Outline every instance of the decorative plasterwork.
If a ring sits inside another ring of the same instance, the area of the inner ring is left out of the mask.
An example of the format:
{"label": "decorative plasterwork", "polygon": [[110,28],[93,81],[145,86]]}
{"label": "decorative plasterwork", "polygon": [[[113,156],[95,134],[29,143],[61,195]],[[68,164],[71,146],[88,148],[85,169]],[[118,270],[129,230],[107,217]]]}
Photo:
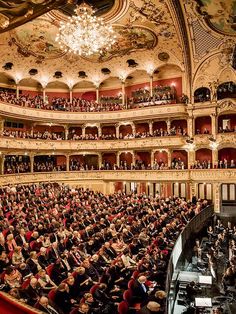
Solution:
{"label": "decorative plasterwork", "polygon": [[225,99],[223,100],[218,104],[217,109],[217,113],[220,114],[230,112],[235,112],[236,110],[236,101],[231,99]]}
{"label": "decorative plasterwork", "polygon": [[210,0],[206,1],[202,0],[195,0],[198,4],[197,8],[199,13],[203,16],[206,22],[212,29],[221,34],[229,36],[236,36],[236,22],[235,18],[236,14],[236,1],[234,0],[218,1],[220,0]]}
{"label": "decorative plasterwork", "polygon": [[236,182],[236,169],[229,169],[225,170],[215,169],[205,170],[200,170],[158,171],[87,171],[70,172],[38,173],[34,173],[15,175],[8,175],[0,176],[0,186],[8,185],[10,181],[12,183],[10,184],[40,182],[54,182],[80,181],[84,180],[85,182],[88,180],[93,181],[102,180],[106,182],[119,181],[125,181],[168,182],[221,182],[219,183],[228,182]]}
{"label": "decorative plasterwork", "polygon": [[105,112],[89,112],[78,113],[68,112],[50,111],[44,110],[27,108],[4,103],[0,103],[0,113],[2,116],[13,117],[19,119],[27,120],[40,121],[55,123],[74,124],[82,124],[90,122],[93,123],[117,122],[124,121],[130,121],[145,120],[152,119],[154,116],[159,118],[165,119],[168,115],[169,117],[174,116],[176,117],[181,116],[185,116],[187,112],[186,105],[182,104],[159,106],[150,107],[130,110],[126,110]]}
{"label": "decorative plasterwork", "polygon": [[[110,76],[115,77],[127,76],[134,70],[128,67],[127,59],[134,59],[138,64],[137,69],[152,71],[161,66],[168,64],[178,65],[183,72],[184,70],[182,42],[180,40],[178,25],[174,23],[174,19],[167,4],[169,0],[156,1],[152,0],[135,0],[129,5],[129,1],[124,1],[125,8],[121,9],[122,14],[118,14],[118,19],[114,20],[115,24],[123,27],[122,32],[126,32],[125,40],[119,40],[119,46],[114,53],[107,56],[102,56],[96,59],[98,62],[105,61],[106,66],[111,72]],[[29,77],[28,71],[33,68],[38,70],[38,74],[32,77],[39,82],[46,81],[48,82],[55,81],[53,77],[55,71],[62,71],[63,77],[58,81],[73,84],[79,81],[78,72],[82,70],[86,72],[89,81],[95,82],[100,82],[109,77],[101,73],[101,69],[104,65],[99,63],[95,67],[94,60],[91,61],[72,54],[63,55],[51,41],[54,36],[55,28],[58,23],[57,16],[52,12],[34,20],[34,28],[37,29],[37,22],[40,26],[44,20],[48,34],[42,33],[40,39],[40,32],[32,34],[26,34],[26,38],[33,39],[33,43],[22,42],[17,39],[14,40],[14,35],[7,32],[0,36],[1,46],[1,51],[0,66],[8,62],[13,62],[13,69],[6,72],[14,79],[17,77],[24,78]],[[168,61],[158,59],[159,53],[166,53],[169,57]],[[27,32],[27,25],[20,27],[21,33]],[[19,33],[19,29],[14,31]],[[39,47],[38,52],[35,48]]]}

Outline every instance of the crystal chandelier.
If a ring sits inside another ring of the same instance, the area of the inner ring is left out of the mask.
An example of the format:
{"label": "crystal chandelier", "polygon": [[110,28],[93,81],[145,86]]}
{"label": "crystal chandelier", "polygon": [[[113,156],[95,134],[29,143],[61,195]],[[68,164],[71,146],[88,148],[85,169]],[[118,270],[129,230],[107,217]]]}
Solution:
{"label": "crystal chandelier", "polygon": [[70,17],[68,22],[60,22],[59,32],[56,37],[56,40],[59,44],[61,48],[66,52],[72,52],[76,54],[87,56],[97,53],[101,53],[105,50],[110,49],[115,42],[116,38],[114,31],[111,25],[107,25],[102,18],[98,18],[94,15],[95,11],[88,5],[84,3],[76,7],[75,11],[76,15]]}

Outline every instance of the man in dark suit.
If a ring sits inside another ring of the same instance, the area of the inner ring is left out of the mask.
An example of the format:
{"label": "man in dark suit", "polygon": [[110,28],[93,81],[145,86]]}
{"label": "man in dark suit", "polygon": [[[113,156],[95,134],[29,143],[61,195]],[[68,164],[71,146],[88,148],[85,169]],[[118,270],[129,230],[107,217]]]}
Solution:
{"label": "man in dark suit", "polygon": [[116,252],[111,246],[109,242],[105,242],[104,247],[104,253],[109,257],[107,258],[113,259],[117,257],[117,253]]}
{"label": "man in dark suit", "polygon": [[64,313],[60,310],[55,308],[55,306],[49,301],[47,297],[43,296],[39,299],[39,303],[37,307],[39,310],[49,314],[62,314]]}
{"label": "man in dark suit", "polygon": [[147,279],[145,276],[141,275],[135,280],[133,285],[132,287],[133,297],[135,301],[143,303],[148,297],[148,286],[144,283],[146,283]]}

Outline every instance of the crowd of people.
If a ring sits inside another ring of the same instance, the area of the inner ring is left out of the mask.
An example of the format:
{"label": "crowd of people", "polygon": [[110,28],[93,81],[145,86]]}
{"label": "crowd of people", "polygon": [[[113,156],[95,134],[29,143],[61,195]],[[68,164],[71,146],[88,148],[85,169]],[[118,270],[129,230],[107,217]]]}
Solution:
{"label": "crowd of people", "polygon": [[[212,276],[215,289],[211,296],[214,303],[214,298],[224,295],[232,298],[230,302],[231,304],[235,303],[236,288],[236,226],[230,221],[223,223],[220,218],[212,220],[204,233],[205,235],[207,232],[207,237],[196,239],[193,249],[193,262],[197,264],[198,270],[207,275]],[[192,283],[190,288],[187,289],[187,297],[190,302],[197,296],[202,296],[202,291],[194,288],[194,283]],[[228,300],[226,299],[220,305],[217,313],[228,313]]]}
{"label": "crowd of people", "polygon": [[236,132],[236,125],[233,126],[235,127],[230,127],[227,125],[223,128],[224,127],[219,127],[219,128],[218,132],[221,133],[225,133]]}
{"label": "crowd of people", "polygon": [[2,135],[2,136],[6,137],[15,138],[34,139],[51,140],[64,140],[65,138],[64,133],[62,132],[51,132],[47,130],[46,130],[43,132],[38,132],[40,131],[34,132],[28,131],[14,130],[4,129]]}
{"label": "crowd of people", "polygon": [[[61,97],[54,97],[50,99],[47,96],[44,102],[42,95],[31,96],[29,95],[19,95],[19,97],[15,97],[17,95],[6,92],[0,92],[0,100],[7,103],[24,107],[38,109],[59,111],[74,112],[94,112],[113,111],[117,111],[127,109],[131,109],[136,108],[135,103],[132,99],[127,106],[120,103],[121,102],[115,103],[113,101],[110,103],[101,102],[97,102],[93,100],[87,100],[79,98],[73,98],[71,103],[69,99]],[[148,102],[144,101],[143,106],[151,106],[159,104],[161,100],[158,100],[158,97],[153,97]],[[170,103],[171,101],[166,94],[164,95],[161,103]],[[140,101],[137,103],[142,104]]]}
{"label": "crowd of people", "polygon": [[161,198],[158,193],[153,196],[149,196],[132,192],[127,195],[121,192],[109,195],[80,188],[72,188],[54,183],[10,186],[0,188],[0,257],[1,289],[17,299],[50,314],[86,313],[97,314],[103,314],[117,313],[123,301],[128,306],[138,305],[140,309],[139,314],[149,313],[152,309],[161,314],[165,312],[165,285],[166,271],[170,255],[176,239],[189,220],[197,214],[206,206],[206,202],[188,202],[177,197]]}
{"label": "crowd of people", "polygon": [[[49,130],[41,131],[13,130],[8,129],[4,129],[1,135],[5,137],[16,138],[34,139],[49,140],[65,140],[65,132],[52,132]],[[125,134],[121,133],[119,135],[119,139],[147,138],[148,137],[172,136],[187,136],[187,129],[180,127],[172,127],[169,132],[162,128],[153,130],[153,135],[148,131],[129,133],[129,132]],[[116,140],[117,138],[115,133],[105,134],[98,136],[98,133],[89,133],[84,135],[77,133],[75,129],[70,129],[68,133],[68,140]]]}
{"label": "crowd of people", "polygon": [[176,99],[175,90],[173,87],[169,86],[155,86],[153,89],[153,95],[151,96],[149,89],[145,88],[140,88],[132,92],[132,98],[129,99],[129,103],[134,104],[140,103],[153,102],[158,101],[156,102],[165,101],[171,102]]}

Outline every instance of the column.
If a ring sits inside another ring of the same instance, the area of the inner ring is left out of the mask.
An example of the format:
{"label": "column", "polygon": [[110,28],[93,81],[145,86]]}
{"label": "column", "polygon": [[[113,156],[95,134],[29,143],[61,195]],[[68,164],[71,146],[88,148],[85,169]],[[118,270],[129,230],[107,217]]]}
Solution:
{"label": "column", "polygon": [[43,102],[46,103],[46,89],[47,88],[43,87]]}
{"label": "column", "polygon": [[119,168],[120,164],[120,156],[121,152],[117,152],[116,157],[116,164]]}
{"label": "column", "polygon": [[64,126],[65,132],[65,140],[68,140],[69,130],[69,129],[67,125]]}
{"label": "column", "polygon": [[85,133],[86,125],[82,125],[82,138],[86,137],[85,136]]}
{"label": "column", "polygon": [[153,77],[154,76],[150,75],[150,97],[153,97]]}
{"label": "column", "polygon": [[188,150],[188,169],[190,169],[193,164],[194,164],[196,159],[195,156],[195,151],[193,150]]}
{"label": "column", "polygon": [[125,95],[126,97],[125,92],[125,82],[126,81],[122,80],[122,105],[125,106]]}
{"label": "column", "polygon": [[19,98],[19,84],[17,82],[16,87],[16,98]]}
{"label": "column", "polygon": [[135,165],[135,156],[134,151],[132,151],[130,152],[132,156],[131,168],[132,170],[132,166]]}
{"label": "column", "polygon": [[167,132],[170,133],[171,125],[171,121],[169,118],[166,122],[167,126]]}
{"label": "column", "polygon": [[29,155],[30,159],[30,172],[33,173],[34,171],[34,154],[31,154]]}
{"label": "column", "polygon": [[132,132],[133,136],[134,135],[136,134],[136,130],[135,125],[132,121],[130,124],[131,124]]}
{"label": "column", "polygon": [[213,169],[218,167],[218,150],[217,149],[213,149],[212,152],[212,167]]}
{"label": "column", "polygon": [[96,87],[96,102],[99,103],[99,87]]}
{"label": "column", "polygon": [[189,200],[192,200],[192,197],[195,196],[196,196],[196,183],[195,183],[191,181],[190,181],[187,189],[188,193],[187,197],[188,197]]}
{"label": "column", "polygon": [[66,155],[66,171],[70,171],[70,156],[68,155]]}
{"label": "column", "polygon": [[3,119],[1,119],[0,122],[0,135],[2,135],[4,130],[4,124],[5,120]]}
{"label": "column", "polygon": [[119,139],[119,129],[120,125],[118,124],[115,125],[116,131],[116,138]]}
{"label": "column", "polygon": [[102,136],[102,130],[101,125],[99,125],[97,126],[98,130],[98,137],[101,138]]}
{"label": "column", "polygon": [[220,187],[220,183],[213,183],[213,189],[212,193],[213,196],[214,210],[217,214],[218,213],[220,212],[220,204],[221,200],[220,191],[221,191]]}
{"label": "column", "polygon": [[172,152],[169,148],[167,151],[168,163],[168,168],[171,169],[171,156]]}
{"label": "column", "polygon": [[217,130],[217,117],[215,113],[214,112],[211,116],[212,131],[212,135],[215,139],[216,138]]}
{"label": "column", "polygon": [[187,133],[190,138],[192,138],[194,136],[194,132],[193,127],[194,119],[193,117],[189,117],[187,120]]}
{"label": "column", "polygon": [[102,165],[102,155],[100,152],[98,155],[98,168],[101,169]]}
{"label": "column", "polygon": [[1,174],[4,174],[4,165],[5,155],[3,154],[1,154],[1,158],[0,171]]}
{"label": "column", "polygon": [[153,170],[154,162],[154,156],[155,152],[153,149],[151,152],[151,167]]}
{"label": "column", "polygon": [[153,135],[153,121],[149,121],[149,131],[150,135]]}
{"label": "column", "polygon": [[69,94],[70,103],[72,103],[73,97],[73,89],[71,88],[70,87]]}

